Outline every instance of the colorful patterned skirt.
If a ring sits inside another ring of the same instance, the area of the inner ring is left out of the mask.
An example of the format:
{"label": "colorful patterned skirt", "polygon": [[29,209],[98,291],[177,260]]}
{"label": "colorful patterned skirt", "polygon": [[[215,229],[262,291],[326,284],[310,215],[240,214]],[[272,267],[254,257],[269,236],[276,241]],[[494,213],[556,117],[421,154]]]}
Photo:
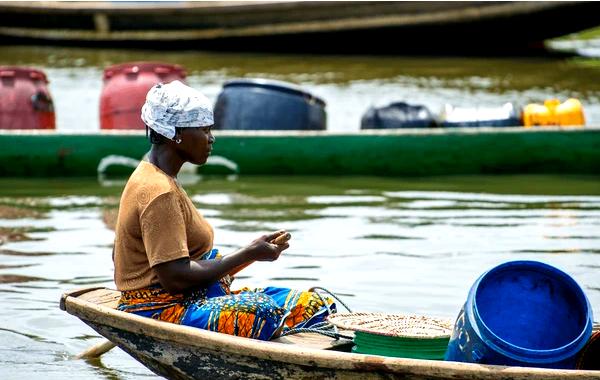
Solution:
{"label": "colorful patterned skirt", "polygon": [[[235,291],[230,291],[228,279],[223,279],[206,288],[198,289],[182,294],[172,295],[158,285],[147,288],[122,292],[118,310],[129,312],[155,319],[243,337],[265,340],[269,340],[292,328],[309,327],[324,320],[330,312],[336,313],[336,305],[328,298],[323,299],[313,292],[274,287],[252,289],[246,288]],[[203,256],[202,259],[215,259],[218,254],[218,250],[212,250]]]}

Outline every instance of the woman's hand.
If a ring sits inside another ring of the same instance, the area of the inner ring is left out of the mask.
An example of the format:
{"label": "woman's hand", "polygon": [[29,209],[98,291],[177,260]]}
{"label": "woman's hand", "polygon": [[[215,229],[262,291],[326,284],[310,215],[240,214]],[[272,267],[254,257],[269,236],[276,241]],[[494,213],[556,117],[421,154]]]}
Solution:
{"label": "woman's hand", "polygon": [[[262,236],[255,240],[249,245],[229,255],[224,256],[220,259],[195,261],[188,258],[184,258],[159,264],[153,267],[163,287],[173,294],[178,294],[192,287],[205,287],[229,274],[233,275],[246,267],[255,261],[275,261],[283,251],[289,247],[287,241],[291,236],[286,232],[282,230],[271,234]],[[272,243],[279,237],[280,244]]]}
{"label": "woman's hand", "polygon": [[287,233],[283,230],[278,231],[268,235],[264,235],[256,239],[249,245],[245,249],[248,255],[248,259],[258,261],[273,261],[277,260],[281,253],[283,251],[289,247],[289,243],[275,244],[271,242],[281,235]]}

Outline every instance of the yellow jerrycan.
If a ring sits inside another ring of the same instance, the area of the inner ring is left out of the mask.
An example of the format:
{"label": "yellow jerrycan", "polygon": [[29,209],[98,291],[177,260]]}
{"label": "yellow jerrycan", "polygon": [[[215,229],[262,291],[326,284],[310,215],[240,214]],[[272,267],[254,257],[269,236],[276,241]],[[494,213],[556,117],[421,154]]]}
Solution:
{"label": "yellow jerrycan", "polygon": [[542,126],[576,126],[581,127],[585,125],[585,121],[582,103],[577,99],[571,98],[562,103],[557,99],[549,99],[545,101],[543,105],[533,103],[526,106],[523,111],[523,122],[525,127]]}

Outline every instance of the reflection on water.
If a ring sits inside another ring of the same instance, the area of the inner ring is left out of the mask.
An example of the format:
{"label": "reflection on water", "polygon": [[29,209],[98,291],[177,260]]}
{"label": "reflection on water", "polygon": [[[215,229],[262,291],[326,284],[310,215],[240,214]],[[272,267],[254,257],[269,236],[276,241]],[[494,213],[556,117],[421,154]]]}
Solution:
{"label": "reflection on water", "polygon": [[447,58],[289,55],[214,53],[194,51],[174,51],[122,50],[24,46],[0,46],[0,65],[26,65],[43,69],[48,76],[57,114],[57,129],[62,130],[97,130],[99,126],[99,102],[102,85],[102,69],[111,64],[133,61],[158,61],[181,64],[188,69],[188,84],[203,90],[210,99],[215,100],[224,82],[236,77],[262,77],[292,82],[300,85],[327,101],[328,129],[335,131],[351,131],[359,129],[361,116],[371,105],[382,106],[394,101],[406,101],[426,105],[436,114],[447,103],[464,107],[474,106],[493,107],[509,102],[524,104],[555,97],[565,100],[570,97],[577,97],[583,102],[588,126],[600,123],[600,66],[595,58]]}
{"label": "reflection on water", "polygon": [[[266,231],[284,228],[292,232],[291,248],[276,262],[254,264],[239,275],[233,286],[262,286],[272,283],[282,286],[306,288],[319,285],[340,294],[355,311],[410,312],[455,317],[473,281],[484,271],[504,261],[522,259],[540,260],[565,270],[581,284],[591,301],[596,316],[600,315],[600,237],[597,232],[600,221],[600,183],[596,177],[505,177],[469,177],[410,179],[348,178],[242,178],[236,181],[208,178],[186,189],[200,211],[208,218],[215,228],[215,246],[225,253],[233,251]],[[51,181],[0,180],[0,204],[5,205],[6,215],[0,215],[0,229],[23,231],[30,238],[7,241],[0,245],[0,294],[2,326],[0,332],[3,354],[0,360],[0,378],[6,379],[22,378],[23,373],[43,373],[46,379],[63,379],[66,373],[75,378],[139,379],[154,375],[119,350],[114,350],[96,361],[77,361],[68,359],[95,342],[96,334],[79,320],[59,310],[58,302],[61,292],[87,286],[113,286],[111,250],[120,187],[100,187],[96,182],[79,180]],[[519,185],[530,184],[533,190]]]}

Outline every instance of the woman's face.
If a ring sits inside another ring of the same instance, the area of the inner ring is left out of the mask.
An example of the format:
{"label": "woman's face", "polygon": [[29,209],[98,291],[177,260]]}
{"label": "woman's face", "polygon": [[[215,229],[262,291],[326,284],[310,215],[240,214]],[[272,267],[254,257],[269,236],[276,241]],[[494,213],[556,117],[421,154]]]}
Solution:
{"label": "woman's face", "polygon": [[215,139],[211,132],[212,125],[207,127],[187,128],[182,128],[180,137],[181,139],[181,143],[177,145],[178,150],[186,161],[198,165],[205,164],[212,150],[212,144],[214,143]]}

